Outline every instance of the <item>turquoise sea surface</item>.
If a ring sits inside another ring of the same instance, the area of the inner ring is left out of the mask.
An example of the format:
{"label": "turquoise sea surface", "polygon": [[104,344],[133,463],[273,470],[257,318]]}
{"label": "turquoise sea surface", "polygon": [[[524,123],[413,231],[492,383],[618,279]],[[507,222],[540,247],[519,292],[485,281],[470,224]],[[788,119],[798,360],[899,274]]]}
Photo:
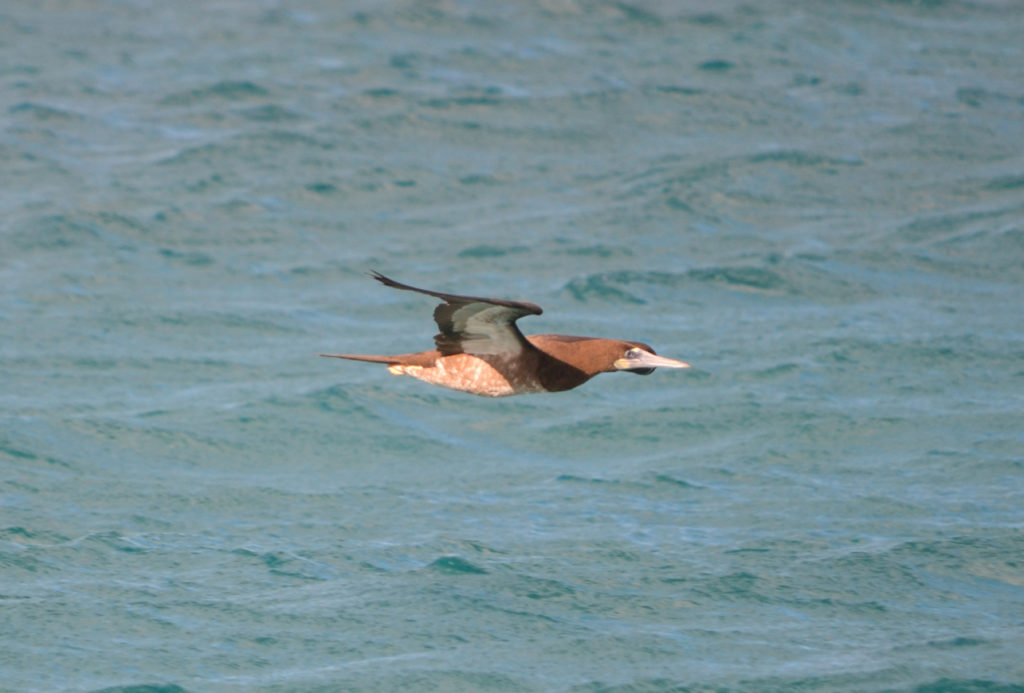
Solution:
{"label": "turquoise sea surface", "polygon": [[[147,693],[330,691],[881,691],[1010,693],[1024,691],[1024,14],[1015,0],[680,2],[633,0],[242,1],[42,0],[3,4],[0,19],[0,690]],[[440,291],[535,301],[545,314],[521,320],[522,330],[629,338],[695,365],[691,371],[603,375],[573,392],[490,400],[429,386],[374,365],[316,358],[316,352],[396,353],[431,348],[433,299],[379,286],[368,271]]]}

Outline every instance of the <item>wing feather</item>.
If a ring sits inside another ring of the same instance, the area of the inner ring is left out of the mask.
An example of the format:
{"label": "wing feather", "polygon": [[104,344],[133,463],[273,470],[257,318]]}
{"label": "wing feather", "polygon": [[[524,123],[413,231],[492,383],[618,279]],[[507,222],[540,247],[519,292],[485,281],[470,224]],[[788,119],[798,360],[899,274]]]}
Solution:
{"label": "wing feather", "polygon": [[441,331],[435,336],[435,344],[442,355],[465,353],[476,355],[496,355],[515,356],[526,350],[534,349],[518,329],[515,323],[520,317],[542,314],[542,308],[532,303],[450,294],[413,287],[393,280],[375,271],[371,276],[389,287],[416,292],[442,299],[444,301],[435,308],[434,319]]}

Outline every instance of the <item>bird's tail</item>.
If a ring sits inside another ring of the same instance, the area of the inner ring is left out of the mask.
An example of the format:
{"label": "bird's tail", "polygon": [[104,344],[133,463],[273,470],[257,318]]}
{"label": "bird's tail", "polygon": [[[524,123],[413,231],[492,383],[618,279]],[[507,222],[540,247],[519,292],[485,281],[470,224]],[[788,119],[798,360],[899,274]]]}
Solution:
{"label": "bird's tail", "polygon": [[377,355],[334,354],[320,353],[318,356],[353,360],[386,364],[393,365],[401,362],[401,357],[397,356]]}

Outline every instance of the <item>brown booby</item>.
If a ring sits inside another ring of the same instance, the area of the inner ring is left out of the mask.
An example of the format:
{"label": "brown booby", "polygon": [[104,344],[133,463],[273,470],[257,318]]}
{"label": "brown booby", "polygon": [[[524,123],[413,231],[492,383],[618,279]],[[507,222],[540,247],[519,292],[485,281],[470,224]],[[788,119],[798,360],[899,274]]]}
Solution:
{"label": "brown booby", "polygon": [[415,353],[392,355],[321,354],[321,356],[387,364],[391,374],[412,376],[428,383],[483,396],[498,397],[528,393],[565,391],[581,385],[599,373],[622,371],[647,375],[657,368],[690,368],[688,363],[656,355],[652,347],[640,342],[590,337],[546,334],[523,336],[515,321],[524,316],[542,314],[542,308],[532,303],[449,294],[418,288],[397,282],[375,271],[371,276],[386,286],[420,293],[442,299],[432,315],[440,330],[434,338],[436,349]]}

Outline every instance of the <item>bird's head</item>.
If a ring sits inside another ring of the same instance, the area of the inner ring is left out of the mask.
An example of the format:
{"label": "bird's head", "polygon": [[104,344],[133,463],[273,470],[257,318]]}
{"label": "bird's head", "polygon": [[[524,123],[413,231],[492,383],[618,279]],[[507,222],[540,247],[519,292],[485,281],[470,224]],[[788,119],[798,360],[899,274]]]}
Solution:
{"label": "bird's head", "polygon": [[649,374],[659,367],[679,369],[690,368],[690,364],[674,359],[658,356],[650,346],[642,343],[630,342],[624,342],[620,356],[613,361],[612,365],[614,370],[623,371],[644,375]]}

